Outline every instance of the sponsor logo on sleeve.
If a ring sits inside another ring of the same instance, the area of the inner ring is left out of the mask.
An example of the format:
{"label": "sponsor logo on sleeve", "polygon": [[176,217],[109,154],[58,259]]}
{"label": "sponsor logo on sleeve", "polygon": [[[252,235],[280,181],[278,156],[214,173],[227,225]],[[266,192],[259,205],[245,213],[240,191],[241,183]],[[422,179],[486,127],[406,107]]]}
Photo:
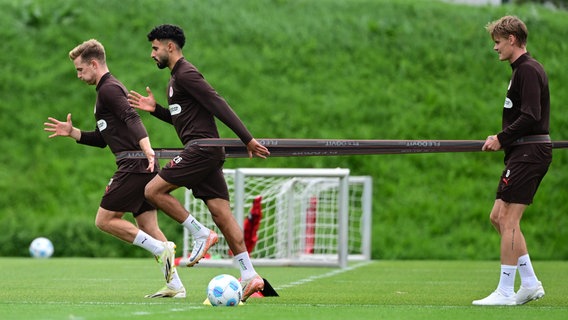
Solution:
{"label": "sponsor logo on sleeve", "polygon": [[173,104],[169,106],[170,113],[172,116],[177,115],[181,113],[181,109],[182,109],[180,105],[178,104]]}
{"label": "sponsor logo on sleeve", "polygon": [[107,124],[105,120],[103,119],[97,121],[97,126],[100,131],[102,131],[106,129],[107,128]]}
{"label": "sponsor logo on sleeve", "polygon": [[512,100],[511,100],[508,98],[506,98],[504,104],[504,108],[509,109],[513,107],[513,103]]}

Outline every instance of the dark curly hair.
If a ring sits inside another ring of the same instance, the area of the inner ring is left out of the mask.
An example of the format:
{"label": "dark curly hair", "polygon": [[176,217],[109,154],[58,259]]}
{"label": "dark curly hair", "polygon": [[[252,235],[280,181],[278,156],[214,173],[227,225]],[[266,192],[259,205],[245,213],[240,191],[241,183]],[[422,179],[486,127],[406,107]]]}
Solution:
{"label": "dark curly hair", "polygon": [[172,40],[180,49],[184,47],[185,41],[185,36],[183,30],[179,26],[168,24],[164,24],[155,27],[148,33],[147,37],[150,42],[154,40]]}

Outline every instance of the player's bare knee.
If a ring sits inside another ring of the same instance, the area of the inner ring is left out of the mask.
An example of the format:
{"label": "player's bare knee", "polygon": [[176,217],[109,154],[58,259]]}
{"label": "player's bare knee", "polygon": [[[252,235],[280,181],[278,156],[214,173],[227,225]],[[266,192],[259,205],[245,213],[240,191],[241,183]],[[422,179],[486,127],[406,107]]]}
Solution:
{"label": "player's bare knee", "polygon": [[101,218],[100,214],[99,216],[98,214],[95,220],[95,224],[98,229],[106,232],[108,228],[109,223],[107,219]]}
{"label": "player's bare knee", "polygon": [[153,189],[148,187],[148,185],[147,185],[144,190],[144,195],[146,199],[150,202],[154,204],[156,203],[156,194]]}
{"label": "player's bare knee", "polygon": [[121,216],[117,213],[105,210],[101,208],[100,208],[95,218],[95,223],[96,227],[102,231],[107,232],[109,230],[111,223],[112,220]]}
{"label": "player's bare knee", "polygon": [[498,215],[491,215],[490,218],[490,222],[496,227],[500,226],[500,220]]}

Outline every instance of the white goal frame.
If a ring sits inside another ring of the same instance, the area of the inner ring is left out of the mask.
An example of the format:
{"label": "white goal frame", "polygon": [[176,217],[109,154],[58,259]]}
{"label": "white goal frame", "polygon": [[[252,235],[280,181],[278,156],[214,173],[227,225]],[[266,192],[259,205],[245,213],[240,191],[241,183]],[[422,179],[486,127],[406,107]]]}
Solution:
{"label": "white goal frame", "polygon": [[[278,230],[277,256],[255,257],[254,250],[251,256],[253,264],[259,266],[337,266],[346,268],[349,260],[371,260],[372,196],[372,178],[368,176],[350,176],[350,169],[308,169],[240,168],[238,169],[223,169],[231,198],[231,208],[235,217],[241,228],[252,206],[252,200],[256,195],[248,187],[247,181],[264,178],[285,179],[284,185],[290,190],[295,183],[319,190],[323,193],[331,192],[331,210],[332,246],[337,246],[322,254],[314,253],[306,253],[296,245],[292,245],[298,236],[295,225],[301,218],[297,216],[305,213],[305,203],[300,211],[296,192],[291,197],[284,193],[281,200],[285,211],[278,216]],[[220,237],[219,243],[210,249],[210,253],[216,254],[217,259],[202,259],[198,266],[226,266],[234,264],[232,257],[226,253],[228,248],[225,239],[214,224],[209,212],[202,201],[194,198],[190,190],[185,190],[185,208],[204,225],[217,231]],[[192,240],[187,229],[183,228],[183,249],[180,264],[188,257],[192,247]],[[355,235],[356,240],[350,240],[349,235]],[[304,197],[300,202],[306,202]],[[316,234],[311,237],[320,237]]]}

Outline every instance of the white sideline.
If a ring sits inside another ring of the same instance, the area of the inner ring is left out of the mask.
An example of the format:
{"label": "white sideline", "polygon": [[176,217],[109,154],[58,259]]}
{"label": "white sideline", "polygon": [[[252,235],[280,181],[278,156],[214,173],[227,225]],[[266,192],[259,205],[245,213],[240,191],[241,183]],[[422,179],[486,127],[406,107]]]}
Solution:
{"label": "white sideline", "polygon": [[331,277],[340,274],[357,269],[358,268],[365,266],[373,262],[374,261],[364,261],[345,268],[339,268],[329,272],[322,274],[318,275],[314,275],[309,277],[275,287],[275,290],[279,290],[293,287],[314,281],[319,279]]}

